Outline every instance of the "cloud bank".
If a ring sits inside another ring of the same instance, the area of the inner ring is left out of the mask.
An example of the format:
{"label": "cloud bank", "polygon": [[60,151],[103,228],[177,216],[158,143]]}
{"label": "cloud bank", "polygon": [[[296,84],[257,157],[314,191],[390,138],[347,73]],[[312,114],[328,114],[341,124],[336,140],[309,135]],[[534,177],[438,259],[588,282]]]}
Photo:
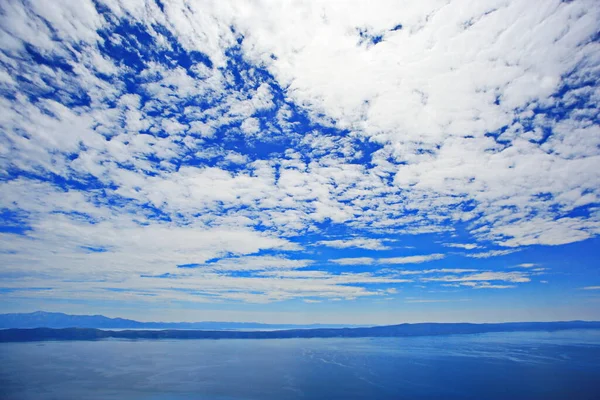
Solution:
{"label": "cloud bank", "polygon": [[[600,8],[596,1],[471,1],[349,2],[343,7],[327,1],[270,2],[111,0],[60,2],[7,0],[0,5],[0,200],[2,223],[0,239],[4,291],[12,296],[159,301],[164,300],[201,302],[342,299],[387,295],[393,286],[454,284],[466,288],[511,288],[531,281],[533,263],[520,265],[524,271],[442,271],[447,249],[477,260],[506,256],[533,245],[557,246],[593,238],[600,234],[600,154],[599,101],[600,51],[597,27]],[[455,234],[459,229],[467,237],[453,243],[445,236],[442,248],[409,251],[400,238]],[[429,262],[439,264],[411,280],[392,272],[380,273],[373,266],[396,267]]]}

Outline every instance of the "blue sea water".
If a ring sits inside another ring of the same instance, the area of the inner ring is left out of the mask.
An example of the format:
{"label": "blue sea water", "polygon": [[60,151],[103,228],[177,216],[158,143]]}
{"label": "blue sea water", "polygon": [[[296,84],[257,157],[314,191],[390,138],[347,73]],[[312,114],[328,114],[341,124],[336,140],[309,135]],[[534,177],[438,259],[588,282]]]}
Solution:
{"label": "blue sea water", "polygon": [[510,333],[403,338],[370,338],[247,340],[106,340],[91,342],[70,342],[0,343],[0,398],[20,400],[37,399],[218,399],[222,400],[245,399],[573,399],[600,399],[600,331],[581,331]]}

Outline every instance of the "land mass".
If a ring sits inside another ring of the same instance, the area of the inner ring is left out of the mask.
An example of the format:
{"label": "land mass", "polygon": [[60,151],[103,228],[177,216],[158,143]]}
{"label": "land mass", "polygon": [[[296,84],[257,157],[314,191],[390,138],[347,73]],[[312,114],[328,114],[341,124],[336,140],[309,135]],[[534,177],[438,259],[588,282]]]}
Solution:
{"label": "land mass", "polygon": [[565,321],[561,322],[532,322],[475,324],[467,323],[424,323],[406,324],[360,328],[332,328],[298,329],[266,331],[219,331],[197,330],[124,330],[116,331],[87,328],[65,328],[61,329],[43,328],[21,329],[8,329],[0,330],[0,342],[19,342],[61,340],[96,340],[113,338],[120,339],[274,339],[297,338],[341,338],[430,336],[460,334],[472,334],[498,332],[553,331],[581,329],[600,329],[600,321]]}
{"label": "land mass", "polygon": [[202,330],[227,330],[260,329],[264,330],[306,328],[335,328],[349,327],[353,325],[329,324],[270,324],[251,322],[221,322],[215,321],[193,322],[143,322],[129,319],[117,318],[111,318],[101,315],[77,315],[40,311],[29,313],[0,314],[0,329],[15,328],[87,328],[110,329],[172,329],[179,330],[183,329]]}

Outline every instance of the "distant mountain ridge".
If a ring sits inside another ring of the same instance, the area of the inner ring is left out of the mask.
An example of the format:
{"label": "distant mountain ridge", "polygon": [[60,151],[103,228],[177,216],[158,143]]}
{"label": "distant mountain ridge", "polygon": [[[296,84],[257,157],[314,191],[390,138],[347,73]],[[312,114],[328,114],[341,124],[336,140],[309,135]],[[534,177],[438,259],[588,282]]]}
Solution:
{"label": "distant mountain ridge", "polygon": [[30,313],[20,313],[0,314],[0,329],[17,328],[52,328],[56,329],[67,328],[125,329],[186,329],[209,330],[250,329],[282,329],[305,328],[335,328],[348,327],[353,325],[327,324],[309,324],[305,325],[295,324],[271,324],[248,322],[218,322],[214,321],[196,322],[142,322],[130,319],[116,318],[111,318],[101,315],[73,315],[53,312],[37,311]]}
{"label": "distant mountain ridge", "polygon": [[481,324],[459,323],[429,323],[407,324],[361,328],[326,328],[259,331],[244,331],[226,330],[220,331],[198,330],[122,330],[116,331],[85,328],[72,328],[58,329],[44,328],[22,329],[6,329],[0,330],[0,342],[21,342],[63,340],[98,340],[111,338],[122,339],[150,339],[154,340],[163,339],[278,339],[301,338],[349,338],[372,337],[403,337],[490,333],[495,332],[511,332],[554,331],[580,329],[595,329],[600,330],[600,322],[572,321],[564,322],[534,322]]}

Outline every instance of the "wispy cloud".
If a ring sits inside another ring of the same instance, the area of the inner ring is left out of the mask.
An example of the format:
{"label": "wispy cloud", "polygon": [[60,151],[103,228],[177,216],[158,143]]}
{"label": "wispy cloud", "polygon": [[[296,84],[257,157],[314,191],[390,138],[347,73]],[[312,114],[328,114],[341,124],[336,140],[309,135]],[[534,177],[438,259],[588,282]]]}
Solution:
{"label": "wispy cloud", "polygon": [[443,246],[448,247],[455,248],[459,248],[467,250],[471,250],[481,247],[476,244],[472,243],[444,243]]}
{"label": "wispy cloud", "polygon": [[515,268],[533,268],[538,266],[540,264],[534,263],[523,263],[512,267]]}
{"label": "wispy cloud", "polygon": [[445,258],[445,254],[432,254],[428,255],[406,256],[402,257],[380,258],[363,257],[349,258],[331,259],[328,261],[341,265],[369,265],[376,264],[383,265],[416,264],[438,260]]}
{"label": "wispy cloud", "polygon": [[528,275],[529,274],[518,272],[496,272],[488,271],[486,272],[482,272],[464,275],[449,275],[438,277],[434,277],[422,278],[423,281],[453,282],[465,282],[488,281],[503,281],[519,283],[529,282],[531,280]]}
{"label": "wispy cloud", "polygon": [[377,259],[377,264],[387,264],[391,265],[402,264],[416,264],[443,259],[446,256],[443,254],[441,254],[436,254],[425,255],[409,256],[401,257],[381,258]]}
{"label": "wispy cloud", "polygon": [[375,263],[376,259],[368,257],[358,257],[354,258],[344,258],[334,259],[328,260],[331,262],[341,265],[370,265]]}
{"label": "wispy cloud", "polygon": [[474,253],[467,253],[463,254],[467,257],[474,258],[487,258],[501,256],[510,254],[515,252],[519,250],[508,249],[506,250],[492,250],[484,252]]}
{"label": "wispy cloud", "polygon": [[480,270],[475,269],[448,268],[437,269],[417,270],[394,269],[390,268],[386,268],[378,271],[379,273],[383,273],[391,275],[423,275],[430,274],[451,273],[455,273],[459,274],[461,273],[476,272]]}
{"label": "wispy cloud", "polygon": [[459,285],[463,286],[467,286],[470,287],[474,289],[509,289],[514,288],[517,286],[513,285],[493,284],[489,282],[463,282]]}
{"label": "wispy cloud", "polygon": [[337,240],[324,240],[316,242],[315,244],[318,245],[341,249],[346,248],[358,248],[372,250],[387,250],[391,248],[383,243],[386,241],[380,239],[358,238],[353,239]]}

